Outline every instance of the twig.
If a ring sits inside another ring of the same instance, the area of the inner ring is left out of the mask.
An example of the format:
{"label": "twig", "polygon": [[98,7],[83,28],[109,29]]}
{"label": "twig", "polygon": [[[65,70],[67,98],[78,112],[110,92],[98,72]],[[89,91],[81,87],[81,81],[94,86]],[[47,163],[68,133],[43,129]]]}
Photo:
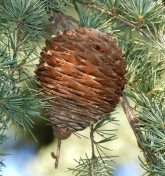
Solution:
{"label": "twig", "polygon": [[51,25],[52,35],[56,35],[59,29],[59,25],[61,25],[64,29],[68,30],[74,28],[74,27],[71,22],[73,22],[79,24],[80,22],[71,16],[68,16],[60,12],[58,12],[52,11],[52,13],[53,15],[51,20],[50,21]]}
{"label": "twig", "polygon": [[137,139],[138,144],[140,149],[142,149],[144,153],[145,153],[142,147],[139,143],[139,141],[143,141],[143,139],[141,139],[143,135],[142,134],[140,130],[137,129],[140,127],[137,127],[138,121],[134,114],[134,113],[131,108],[126,96],[125,95],[124,93],[123,96],[121,99],[121,104],[128,120],[130,125],[131,125],[133,131]]}
{"label": "twig", "polygon": [[132,128],[135,133],[136,136],[136,130],[137,132],[135,124],[136,123],[138,122],[131,108],[130,107],[129,103],[124,93],[123,96],[121,100],[121,103],[125,113],[128,119],[129,123],[130,124]]}
{"label": "twig", "polygon": [[135,116],[133,111],[132,110],[126,97],[124,93],[123,96],[121,100],[121,103],[127,118],[130,124],[137,139],[138,145],[140,149],[141,149],[146,160],[148,165],[150,166],[150,160],[152,156],[153,160],[154,161],[156,162],[156,159],[154,155],[153,156],[150,155],[151,151],[144,145],[142,144],[146,143],[146,140],[145,140],[141,131],[139,128],[141,126],[137,126],[138,122],[139,123],[137,118]]}
{"label": "twig", "polygon": [[[142,136],[143,136],[140,130],[138,130],[139,126],[137,126],[138,122],[138,120],[135,116],[134,113],[131,108],[127,98],[123,92],[123,97],[121,99],[121,104],[128,120],[130,125],[131,126],[134,133],[137,139],[137,141],[140,149],[141,148],[143,150],[142,146],[139,144],[139,141],[143,141]],[[143,152],[145,153],[144,150]]]}
{"label": "twig", "polygon": [[[16,37],[17,35],[16,40],[16,44],[14,48],[13,49],[13,59],[15,59],[17,55],[17,52],[16,54],[19,45],[22,39],[21,38],[22,31],[21,30],[21,18],[18,18],[17,23],[17,32]],[[15,65],[11,65],[11,76],[13,79],[12,83],[15,87],[14,75],[15,69],[17,65],[17,63],[13,64]]]}
{"label": "twig", "polygon": [[96,157],[94,149],[94,145],[95,143],[94,138],[94,134],[95,130],[93,128],[93,124],[91,127],[90,135],[92,150],[91,164],[90,167],[90,176],[94,176],[94,168]]}
{"label": "twig", "polygon": [[21,41],[21,33],[22,35],[21,28],[21,19],[19,18],[17,22],[17,30],[18,30],[17,34],[16,47],[15,49],[17,49],[18,46]]}
{"label": "twig", "polygon": [[87,4],[86,7],[94,9],[96,9],[101,12],[105,14],[114,18],[115,19],[116,19],[121,22],[127,25],[132,28],[136,28],[137,27],[133,24],[125,20],[121,17],[116,15],[115,13],[111,13],[110,11],[107,11],[95,5]]}
{"label": "twig", "polygon": [[57,147],[56,156],[54,152],[51,152],[52,159],[53,157],[55,160],[55,169],[59,168],[58,167],[60,154],[61,140],[62,139],[58,139],[58,143]]}
{"label": "twig", "polygon": [[113,13],[109,11],[107,11],[103,9],[96,5],[94,5],[88,4],[79,0],[74,0],[82,4],[83,6],[84,4],[87,8],[96,9],[104,14],[105,14],[112,17],[117,20],[136,30],[139,32],[140,32],[146,36],[153,39],[155,38],[147,32],[146,32],[139,27],[139,25],[137,26],[128,21],[127,21],[123,18],[120,16],[116,15],[116,13]]}
{"label": "twig", "polygon": [[[121,104],[128,120],[130,125],[131,126],[134,133],[137,139],[137,141],[140,149],[141,148],[143,151],[141,144],[140,146],[139,141],[141,141],[142,134],[140,135],[138,134],[139,130],[137,130],[137,125],[136,125],[138,122],[137,118],[135,117],[134,113],[131,108],[126,96],[125,96],[124,92],[123,95],[121,99]],[[145,153],[144,150],[143,152]]]}

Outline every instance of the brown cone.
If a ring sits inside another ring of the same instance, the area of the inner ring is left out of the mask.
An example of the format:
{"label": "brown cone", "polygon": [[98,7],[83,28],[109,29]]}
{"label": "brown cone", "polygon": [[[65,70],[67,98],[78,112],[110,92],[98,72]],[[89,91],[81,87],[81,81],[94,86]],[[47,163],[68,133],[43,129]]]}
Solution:
{"label": "brown cone", "polygon": [[108,114],[113,111],[116,105],[119,101],[119,99],[122,94],[124,86],[126,82],[125,74],[126,72],[126,63],[123,57],[122,50],[117,46],[115,41],[107,35],[95,29],[81,28],[69,31],[59,32],[56,37],[50,40],[46,40],[46,47],[42,50],[39,64],[35,72],[36,73],[36,77],[40,84],[40,88],[42,88],[45,94],[44,97],[55,97],[57,98],[46,101],[54,108],[47,110],[47,115],[52,123],[55,135],[60,139],[65,139],[70,136],[71,133],[85,128],[96,122],[101,118],[103,118]]}

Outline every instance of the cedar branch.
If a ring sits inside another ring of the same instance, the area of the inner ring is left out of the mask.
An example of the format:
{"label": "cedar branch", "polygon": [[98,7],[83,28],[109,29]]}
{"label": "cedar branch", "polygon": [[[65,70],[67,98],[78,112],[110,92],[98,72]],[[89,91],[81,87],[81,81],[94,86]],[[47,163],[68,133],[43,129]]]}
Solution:
{"label": "cedar branch", "polygon": [[153,156],[151,155],[151,151],[144,145],[146,142],[140,129],[139,130],[140,126],[138,120],[135,116],[134,113],[131,108],[127,98],[124,93],[123,96],[121,99],[121,103],[124,111],[131,127],[132,127],[132,129],[137,139],[137,142],[140,149],[141,149],[146,160],[148,165],[150,166],[150,158],[152,157],[154,161],[157,162],[155,157],[153,154]]}
{"label": "cedar branch", "polygon": [[154,36],[153,36],[147,32],[143,30],[139,27],[139,25],[137,26],[126,20],[120,16],[119,16],[115,13],[113,13],[109,11],[107,11],[103,9],[96,5],[89,4],[81,1],[82,0],[75,0],[78,2],[82,4],[83,5],[84,5],[88,8],[95,9],[103,13],[104,14],[108,15],[109,16],[113,17],[113,19],[115,19],[121,22],[134,29],[138,31],[139,32],[140,32],[144,35],[150,38],[154,39]]}

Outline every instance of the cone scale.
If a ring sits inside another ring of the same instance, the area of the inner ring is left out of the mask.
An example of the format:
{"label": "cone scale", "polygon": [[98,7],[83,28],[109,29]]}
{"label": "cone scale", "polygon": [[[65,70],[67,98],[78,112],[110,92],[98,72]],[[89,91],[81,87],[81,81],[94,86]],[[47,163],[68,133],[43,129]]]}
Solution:
{"label": "cone scale", "polygon": [[46,101],[53,107],[47,110],[47,115],[50,120],[54,134],[59,139],[66,139],[74,132],[85,129],[87,127],[95,123],[100,119],[106,117],[109,113],[113,111],[116,105],[119,101],[119,99],[122,94],[124,86],[126,82],[125,74],[126,72],[126,63],[123,57],[122,50],[117,46],[115,41],[107,35],[95,29],[81,28],[68,31],[58,32],[57,36],[49,40],[46,40],[46,47],[42,50],[39,63],[35,72],[40,88],[42,89],[44,93],[43,97],[46,98],[56,97]]}
{"label": "cone scale", "polygon": [[78,29],[66,30],[62,32],[59,31],[55,37],[49,40],[46,40],[46,46],[42,51],[36,71],[35,69],[36,78],[39,83],[39,88],[41,88],[43,92],[43,98],[48,98],[46,103],[51,105],[52,109],[47,109],[47,116],[50,120],[54,134],[58,139],[58,143],[56,155],[51,151],[51,155],[55,160],[55,168],[58,167],[60,152],[61,140],[67,139],[74,132],[85,129],[87,127],[92,125],[102,118],[106,117],[109,113],[113,111],[119,101],[119,99],[123,92],[124,86],[126,82],[125,73],[126,75],[126,64],[121,48],[117,46],[115,41],[107,35],[95,29],[80,28]]}

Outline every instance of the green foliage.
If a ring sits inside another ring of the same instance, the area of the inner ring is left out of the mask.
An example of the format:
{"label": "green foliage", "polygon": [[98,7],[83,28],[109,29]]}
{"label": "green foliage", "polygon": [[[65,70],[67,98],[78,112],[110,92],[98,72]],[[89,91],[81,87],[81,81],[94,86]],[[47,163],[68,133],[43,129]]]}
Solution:
{"label": "green foliage", "polygon": [[[110,124],[116,124],[117,120],[113,117],[109,115],[107,117],[101,120],[96,124],[93,126],[94,134],[101,137],[102,138],[98,141],[93,141],[94,145],[95,150],[96,148],[97,154],[98,156],[95,155],[94,158],[94,176],[108,176],[112,174],[113,174],[114,168],[112,167],[113,163],[113,161],[116,156],[111,156],[107,155],[105,151],[110,151],[110,149],[106,147],[105,148],[106,143],[114,140],[117,138],[115,133],[116,131],[116,129],[111,129],[105,130],[105,126],[108,125],[110,126]],[[74,168],[69,168],[69,171],[71,171],[77,175],[75,176],[81,175],[86,176],[91,175],[92,159],[86,154],[86,159],[80,158],[79,161],[75,160],[76,161],[78,165]]]}
{"label": "green foliage", "polygon": [[27,89],[25,90],[24,91],[9,85],[8,83],[1,83],[0,99],[1,101],[0,106],[1,112],[5,117],[6,115],[6,121],[8,121],[12,120],[12,123],[16,125],[17,129],[18,129],[19,125],[25,133],[27,129],[32,135],[31,129],[34,123],[31,118],[32,117],[40,117],[41,119],[40,112],[41,111],[39,111],[42,106],[41,106],[39,98],[37,98],[38,96],[38,91],[36,94],[33,90],[29,90],[31,91],[29,95],[28,91],[27,93]]}
{"label": "green foliage", "polygon": [[[4,7],[0,6],[1,15],[0,20],[1,24],[0,25],[0,79],[0,126],[1,124],[0,133],[0,144],[4,143],[8,138],[5,134],[5,131],[8,130],[11,125],[12,124],[16,126],[16,135],[18,131],[19,126],[24,132],[29,131],[34,138],[31,128],[32,130],[34,123],[32,117],[44,118],[40,114],[40,109],[45,107],[42,102],[40,98],[38,98],[40,92],[36,90],[36,84],[32,74],[31,76],[28,68],[35,65],[31,62],[37,58],[38,58],[38,54],[36,50],[36,45],[35,41],[39,40],[45,32],[43,30],[43,22],[48,19],[48,15],[47,15],[45,10],[44,3],[37,0],[32,0],[28,1],[24,0],[4,0]],[[0,163],[0,168],[4,165],[2,160]],[[1,156],[6,154],[0,154]]]}
{"label": "green foliage", "polygon": [[[128,68],[127,78],[128,82],[125,88],[125,94],[134,101],[135,105],[131,107],[135,115],[135,125],[133,129],[140,148],[144,154],[145,161],[141,161],[141,165],[145,170],[147,175],[154,176],[164,176],[165,150],[164,144],[165,138],[165,100],[164,96],[165,88],[165,66],[164,62],[165,50],[165,15],[164,17],[165,8],[161,0],[156,1],[150,0],[71,0],[4,0],[4,6],[0,6],[0,40],[0,75],[1,79],[0,84],[0,144],[6,141],[7,137],[3,132],[8,129],[10,121],[18,127],[22,128],[25,133],[28,129],[32,133],[31,129],[33,126],[32,116],[40,117],[39,108],[43,107],[41,100],[37,98],[40,92],[34,90],[36,83],[32,75],[29,74],[29,67],[34,66],[33,62],[38,56],[36,49],[37,41],[41,39],[45,33],[43,22],[51,18],[51,11],[64,13],[73,3],[78,13],[80,21],[80,26],[84,26],[98,29],[111,34],[117,41],[119,45],[123,48],[123,52],[127,62]],[[113,172],[113,168],[111,168],[113,157],[107,156],[105,150],[109,148],[104,146],[104,143],[109,142],[116,139],[115,130],[103,130],[102,127],[116,121],[112,117],[107,117],[96,124],[93,129],[95,134],[99,135],[103,139],[93,142],[98,155],[94,162],[94,175],[109,175]],[[91,158],[86,155],[85,159],[80,158],[77,162],[79,165],[71,170],[78,175],[89,175],[91,167]],[[1,161],[0,168],[4,165]],[[28,84],[33,87],[29,89]]]}
{"label": "green foliage", "polygon": [[74,3],[74,4],[79,16],[80,22],[79,26],[84,27],[97,29],[104,32],[109,33],[111,32],[110,23],[111,19],[110,21],[107,16],[104,15],[96,10],[92,10],[84,7],[81,5],[76,4],[78,3]]}
{"label": "green foliage", "polygon": [[100,0],[95,2],[97,3],[96,4],[102,8],[113,13],[114,13],[118,12],[121,8],[121,6],[122,0],[110,0],[112,1],[106,0],[101,0],[103,1]]}
{"label": "green foliage", "polygon": [[68,5],[73,5],[68,1],[70,0],[41,0],[41,2],[43,2],[47,11],[49,11],[51,9],[54,11],[63,11],[68,10]]}
{"label": "green foliage", "polygon": [[[128,71],[127,75],[128,83],[125,88],[125,92],[128,97],[133,100],[135,104],[132,108],[135,114],[135,125],[134,130],[140,149],[144,152],[145,161],[141,161],[141,166],[146,170],[146,174],[151,176],[161,176],[165,175],[164,170],[165,151],[164,144],[164,136],[165,102],[164,104],[165,81],[164,50],[165,52],[164,27],[164,13],[165,9],[161,1],[141,0],[143,1],[135,0],[113,0],[100,0],[95,3],[96,5],[103,9],[102,12],[108,12],[111,23],[116,23],[116,26],[111,28],[111,30],[118,29],[118,33],[113,33],[113,35],[123,49],[125,58],[126,58],[128,66]],[[128,30],[128,28],[132,28],[134,30]]]}
{"label": "green foliage", "polygon": [[[126,87],[125,92],[128,97],[133,100],[135,104],[132,108],[135,114],[136,120],[134,132],[135,132],[140,149],[144,152],[145,162],[140,159],[141,163],[141,166],[146,170],[146,174],[152,176],[164,176],[164,150],[165,152],[164,143],[164,121],[165,117],[164,110],[165,112],[164,102],[165,82],[164,78],[165,74],[164,57],[164,39],[163,35],[164,31],[164,22],[157,20],[165,18],[161,11],[164,11],[164,6],[162,6],[160,1],[156,2],[150,2],[148,3],[143,1],[143,5],[140,12],[140,5],[136,4],[138,1],[135,3],[137,15],[143,14],[144,20],[140,25],[147,28],[143,28],[143,29],[149,38],[127,37],[129,41],[125,41],[124,46],[124,52],[128,65],[128,74],[127,72],[128,83]],[[133,18],[130,17],[130,21],[133,20],[135,25],[135,9],[132,13]],[[163,23],[158,26],[157,23]],[[131,1],[126,1],[129,3],[131,4]],[[146,21],[145,21],[145,16],[146,14]],[[133,6],[129,6],[132,7],[133,10]],[[144,9],[147,8],[148,10]]]}
{"label": "green foliage", "polygon": [[[95,176],[108,176],[113,173],[110,171],[114,169],[110,167],[111,163],[112,162],[104,162],[104,158],[106,161],[108,157],[109,160],[111,160],[111,157],[103,156],[98,156],[96,161],[95,162]],[[91,160],[87,155],[86,153],[86,158],[84,159],[80,158],[79,161],[75,160],[76,161],[78,165],[75,168],[71,169],[69,167],[69,170],[76,174],[75,176],[81,175],[82,176],[89,176],[90,174],[90,164],[91,166],[90,160]]]}
{"label": "green foliage", "polygon": [[[164,94],[164,90],[155,98],[153,94],[146,96],[147,95],[143,92],[139,92],[135,94],[135,92],[127,92],[127,95],[134,101],[139,105],[134,106],[134,110],[137,114],[139,123],[137,125],[137,132],[140,140],[138,140],[139,145],[142,150],[145,150],[145,156],[146,162],[142,162],[142,167],[146,170],[148,174],[155,175],[164,175],[164,171],[165,167],[164,165],[165,157],[164,153],[165,153],[164,143],[165,137],[165,121]],[[154,94],[159,94],[155,92],[154,92]]]}
{"label": "green foliage", "polygon": [[20,30],[23,36],[21,37],[21,41],[24,42],[24,40],[30,37],[31,39],[33,36],[33,40],[37,37],[41,37],[42,34],[43,36],[43,28],[42,23],[43,21],[48,19],[44,7],[44,2],[40,2],[39,0],[14,0],[16,1],[10,0],[5,0],[4,2],[4,6],[5,18],[9,20],[8,25],[9,29],[11,26],[11,31],[13,31],[13,28],[18,28],[17,30]]}
{"label": "green foliage", "polygon": [[130,0],[124,0],[124,3],[121,5],[125,8],[127,8],[127,11],[125,11],[126,16],[130,19],[129,20],[134,22],[134,21],[138,20],[138,22],[140,22],[139,20],[142,20],[142,22],[145,26],[149,21],[153,21],[153,22],[157,21],[158,23],[162,20],[163,16],[164,7],[161,5],[161,1],[156,2],[145,0],[138,1]]}

